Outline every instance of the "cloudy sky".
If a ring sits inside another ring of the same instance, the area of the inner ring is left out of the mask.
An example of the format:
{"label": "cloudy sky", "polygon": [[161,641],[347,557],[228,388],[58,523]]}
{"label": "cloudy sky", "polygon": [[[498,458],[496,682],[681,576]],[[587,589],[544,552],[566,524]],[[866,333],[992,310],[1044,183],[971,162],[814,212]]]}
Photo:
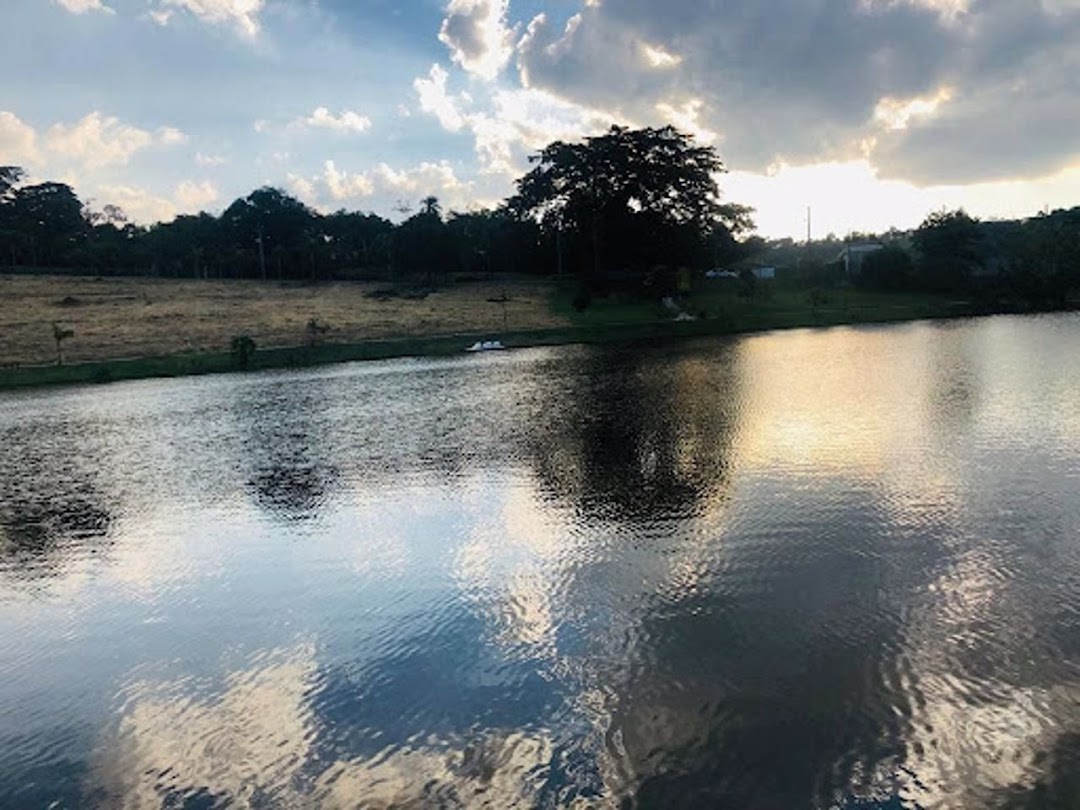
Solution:
{"label": "cloudy sky", "polygon": [[806,207],[812,207],[815,235],[916,225],[929,210],[962,205],[980,216],[1019,216],[1080,203],[1080,0],[447,0],[2,0],[6,44],[0,56],[0,164],[22,164],[34,178],[67,181],[97,206],[115,202],[141,222],[204,209],[215,212],[262,183],[280,186],[320,209],[372,210],[395,218],[430,193],[457,210],[496,202],[509,192],[530,153],[551,140],[598,132],[614,122],[636,125],[674,124],[717,146],[730,171],[721,181],[727,199],[757,206],[759,230],[767,237],[806,234]]}

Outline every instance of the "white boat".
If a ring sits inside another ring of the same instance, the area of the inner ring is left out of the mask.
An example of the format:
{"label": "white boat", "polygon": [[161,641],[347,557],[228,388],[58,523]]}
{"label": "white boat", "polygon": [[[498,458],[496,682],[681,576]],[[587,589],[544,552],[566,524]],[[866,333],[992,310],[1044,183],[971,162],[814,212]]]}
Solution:
{"label": "white boat", "polygon": [[506,348],[501,341],[496,340],[492,341],[478,341],[464,351],[471,352],[505,350]]}

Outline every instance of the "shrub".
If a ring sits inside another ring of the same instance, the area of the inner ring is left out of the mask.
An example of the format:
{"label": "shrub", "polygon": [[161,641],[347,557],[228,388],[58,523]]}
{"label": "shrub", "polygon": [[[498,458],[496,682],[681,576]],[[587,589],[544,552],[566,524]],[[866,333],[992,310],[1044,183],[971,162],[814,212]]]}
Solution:
{"label": "shrub", "polygon": [[235,364],[241,368],[247,368],[250,364],[252,358],[256,350],[256,342],[249,336],[243,335],[233,337],[231,343],[231,353]]}
{"label": "shrub", "polygon": [[63,365],[62,346],[62,342],[74,336],[74,330],[70,328],[64,327],[54,322],[52,325],[53,329],[53,336],[56,343],[57,353],[57,365]]}
{"label": "shrub", "polygon": [[317,318],[311,318],[307,323],[305,328],[308,344],[314,346],[318,341],[319,337],[330,331],[331,327],[327,324],[319,321]]}

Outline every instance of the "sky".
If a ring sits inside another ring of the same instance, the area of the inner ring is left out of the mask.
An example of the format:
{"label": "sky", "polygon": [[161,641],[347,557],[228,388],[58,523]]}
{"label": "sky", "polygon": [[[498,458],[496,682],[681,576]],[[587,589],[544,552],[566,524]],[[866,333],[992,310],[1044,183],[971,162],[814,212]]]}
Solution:
{"label": "sky", "polygon": [[550,142],[600,133],[614,123],[630,126],[674,125],[716,148],[730,171],[719,179],[725,200],[755,206],[759,233],[768,237],[806,237],[809,211],[813,236],[914,227],[932,210],[961,207],[983,218],[1013,218],[1080,204],[1080,0],[438,0],[3,0],[0,14],[7,37],[0,58],[0,164],[24,166],[31,179],[67,182],[95,208],[114,203],[143,224],[205,209],[215,214],[260,185],[277,185],[321,211],[364,210],[399,219],[432,194],[449,210],[467,210],[499,203],[528,166],[528,156]]}

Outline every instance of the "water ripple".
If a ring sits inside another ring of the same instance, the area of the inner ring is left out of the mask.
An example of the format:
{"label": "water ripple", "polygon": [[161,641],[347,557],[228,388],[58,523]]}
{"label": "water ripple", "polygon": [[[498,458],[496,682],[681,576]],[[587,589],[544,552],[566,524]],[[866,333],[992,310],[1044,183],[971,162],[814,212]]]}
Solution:
{"label": "water ripple", "polygon": [[0,807],[447,807],[1066,808],[1080,795],[1080,418],[1080,318],[1066,316],[824,330],[662,346],[584,347],[0,395]]}

